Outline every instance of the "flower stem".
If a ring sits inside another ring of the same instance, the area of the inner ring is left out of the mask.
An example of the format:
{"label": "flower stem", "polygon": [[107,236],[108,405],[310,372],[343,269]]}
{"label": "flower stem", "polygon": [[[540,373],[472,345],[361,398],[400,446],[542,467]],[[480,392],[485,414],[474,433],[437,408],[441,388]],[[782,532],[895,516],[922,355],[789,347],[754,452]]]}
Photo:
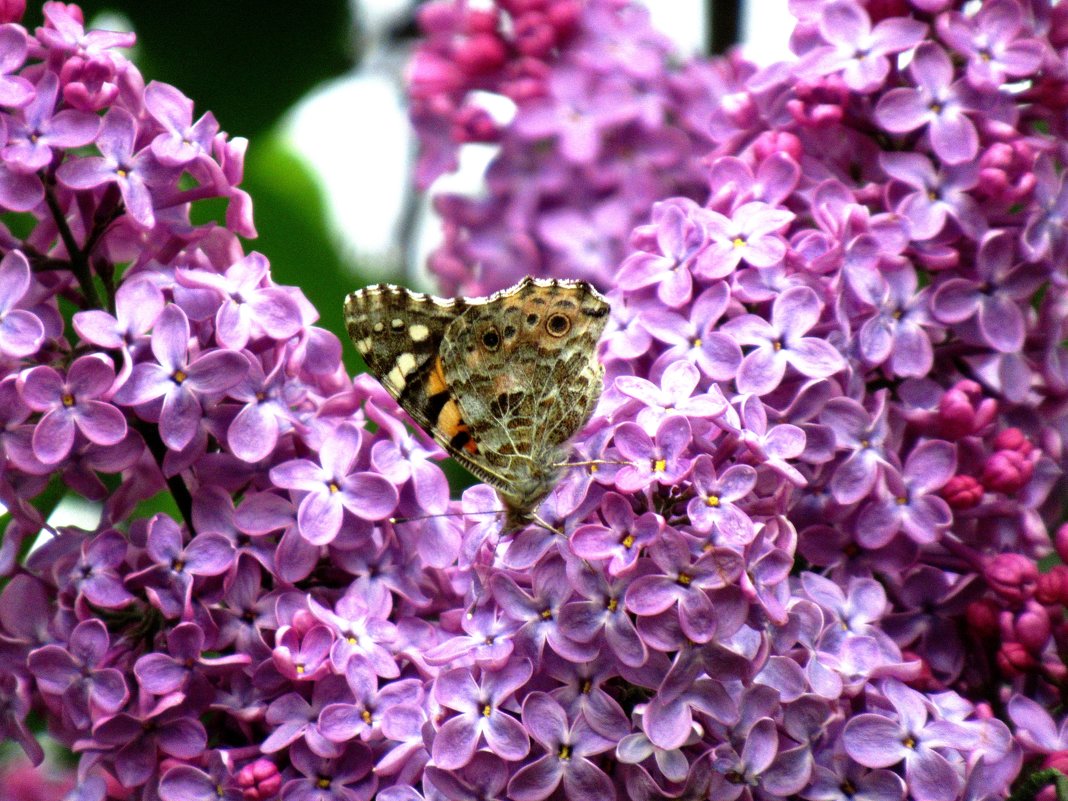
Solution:
{"label": "flower stem", "polygon": [[169,490],[189,531],[191,536],[195,536],[192,513],[192,496],[186,484],[179,475],[166,476],[163,469],[164,460],[168,450],[160,437],[157,427],[141,420],[132,414],[133,427],[140,433],[164,477]]}
{"label": "flower stem", "polygon": [[48,184],[45,194],[45,198],[70,259],[70,268],[78,282],[87,308],[102,308],[101,300],[94,284],[86,253],[79,248],[56,198],[52,186]]}

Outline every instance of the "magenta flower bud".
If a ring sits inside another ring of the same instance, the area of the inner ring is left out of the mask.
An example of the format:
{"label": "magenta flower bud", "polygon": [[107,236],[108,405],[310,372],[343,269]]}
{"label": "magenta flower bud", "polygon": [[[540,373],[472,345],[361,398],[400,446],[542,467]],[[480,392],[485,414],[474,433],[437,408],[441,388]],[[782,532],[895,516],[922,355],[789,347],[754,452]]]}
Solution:
{"label": "magenta flower bud", "polygon": [[88,57],[73,55],[65,62],[60,73],[63,97],[73,108],[85,112],[97,112],[112,104],[119,92],[119,72],[112,59],[99,55]]}
{"label": "magenta flower bud", "polygon": [[999,620],[1000,608],[994,600],[989,598],[984,598],[970,603],[965,610],[965,614],[969,630],[973,631],[980,637],[984,639],[992,638],[999,635]]}
{"label": "magenta flower bud", "polygon": [[495,8],[488,8],[486,9],[468,9],[463,22],[465,31],[469,34],[492,33],[496,32],[499,24],[499,14]]}
{"label": "magenta flower bud", "polygon": [[1068,564],[1068,523],[1064,523],[1058,528],[1054,537],[1054,546],[1062,562]]}
{"label": "magenta flower bud", "polygon": [[1038,576],[1036,587],[1035,598],[1038,602],[1047,606],[1062,606],[1068,604],[1068,565],[1055,565],[1049,571]]}
{"label": "magenta flower bud", "polygon": [[498,141],[500,134],[500,128],[487,111],[477,106],[469,105],[458,110],[452,122],[453,136],[459,141],[467,143],[472,142],[488,143]]}
{"label": "magenta flower bud", "polygon": [[20,22],[25,12],[26,4],[25,0],[0,0],[0,23]]}
{"label": "magenta flower bud", "polygon": [[1009,553],[1002,553],[986,560],[982,574],[991,588],[1003,598],[1012,604],[1020,604],[1033,596],[1038,575],[1038,571],[1034,562],[1021,554]]}
{"label": "magenta flower bud", "polygon": [[941,496],[953,510],[964,510],[972,508],[979,504],[984,493],[984,488],[975,477],[965,475],[955,475],[947,482],[939,492]]}
{"label": "magenta flower bud", "polygon": [[1033,464],[1017,451],[1013,450],[999,450],[990,456],[984,465],[980,481],[988,490],[1009,495],[1016,493],[1031,479],[1034,468]]}
{"label": "magenta flower bud", "polygon": [[1068,750],[1062,750],[1047,754],[1043,762],[1043,768],[1052,768],[1060,771],[1064,773],[1068,772]]}
{"label": "magenta flower bud", "polygon": [[1049,616],[1046,610],[1041,604],[1031,601],[1017,617],[1015,621],[1015,639],[1034,654],[1039,654],[1049,641],[1051,633],[1051,624]]}
{"label": "magenta flower bud", "polygon": [[1023,645],[1017,642],[1003,643],[997,654],[996,659],[999,670],[1008,678],[1018,678],[1034,670],[1037,665],[1036,661]]}
{"label": "magenta flower bud", "polygon": [[752,144],[753,154],[757,162],[762,162],[771,155],[778,153],[785,153],[796,161],[801,159],[803,151],[803,146],[799,138],[794,134],[787,131],[772,130],[761,133]]}
{"label": "magenta flower bud", "polygon": [[941,435],[949,439],[955,439],[975,433],[990,422],[996,412],[996,400],[983,397],[981,387],[973,381],[965,380],[957,383],[944,394],[939,402],[938,419]]}
{"label": "magenta flower bud", "polygon": [[236,782],[241,789],[245,801],[266,801],[275,797],[280,789],[282,778],[277,766],[271,761],[265,758],[261,758],[244,766],[236,775]]}
{"label": "magenta flower bud", "polygon": [[536,58],[544,58],[556,43],[556,32],[543,13],[537,12],[530,12],[522,15],[514,23],[514,44],[517,50],[524,55]]}
{"label": "magenta flower bud", "polygon": [[546,17],[557,33],[558,40],[564,38],[575,30],[583,10],[582,4],[574,0],[557,0],[544,11]]}
{"label": "magenta flower bud", "polygon": [[1015,451],[1025,457],[1029,456],[1034,449],[1034,447],[1023,432],[1019,428],[1012,427],[1001,430],[995,437],[993,445],[996,450],[1010,450]]}
{"label": "magenta flower bud", "polygon": [[468,74],[474,76],[484,75],[500,68],[507,58],[507,50],[500,37],[492,33],[477,33],[458,43],[453,53],[453,57],[457,64]]}

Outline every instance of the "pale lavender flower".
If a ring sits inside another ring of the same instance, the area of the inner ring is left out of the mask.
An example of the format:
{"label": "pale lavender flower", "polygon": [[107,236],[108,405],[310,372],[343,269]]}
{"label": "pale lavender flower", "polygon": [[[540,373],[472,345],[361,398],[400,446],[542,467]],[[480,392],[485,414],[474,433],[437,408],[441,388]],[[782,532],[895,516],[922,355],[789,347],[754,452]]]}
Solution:
{"label": "pale lavender flower", "polygon": [[967,77],[972,85],[982,88],[1002,86],[1009,77],[1020,78],[1030,75],[1041,66],[1045,50],[1039,40],[1025,36],[1028,30],[1020,5],[1014,0],[993,0],[982,4],[973,16],[967,16],[957,11],[951,11],[938,17],[936,23],[939,37],[957,52],[968,57]]}
{"label": "pale lavender flower", "polygon": [[174,758],[188,760],[201,756],[207,745],[207,734],[203,724],[184,707],[176,704],[179,699],[173,696],[159,700],[156,706],[141,714],[123,712],[103,720],[93,727],[92,739],[98,746],[114,749],[114,768],[119,781],[128,786],[141,786],[157,771],[160,752]]}
{"label": "pale lavender flower", "polygon": [[23,375],[21,392],[23,399],[30,408],[43,414],[34,431],[32,443],[35,454],[43,463],[52,464],[65,458],[73,447],[76,429],[93,443],[101,445],[114,445],[125,437],[127,430],[126,418],[115,406],[98,399],[106,395],[111,388],[115,375],[113,366],[106,356],[93,354],[78,358],[71,365],[65,377],[51,367],[42,365],[31,369]]}
{"label": "pale lavender flower", "polygon": [[975,126],[965,112],[975,111],[975,105],[968,93],[967,83],[962,80],[954,81],[954,69],[949,56],[942,48],[932,42],[925,42],[916,48],[908,70],[916,85],[911,88],[894,88],[884,94],[875,107],[874,114],[876,121],[891,133],[907,133],[926,126],[935,155],[948,164],[959,164],[973,160],[978,153],[978,136]]}
{"label": "pale lavender flower", "polygon": [[361,743],[351,743],[336,757],[323,757],[315,755],[303,742],[294,744],[289,753],[290,761],[301,777],[291,779],[282,786],[281,801],[369,801],[374,795],[378,784],[377,777],[372,771],[373,763],[369,749]]}
{"label": "pale lavender flower", "polygon": [[886,418],[887,410],[886,397],[884,392],[877,395],[875,412],[871,414],[855,401],[847,398],[834,398],[827,403],[820,417],[821,422],[833,430],[838,448],[848,451],[848,457],[836,468],[830,483],[830,487],[835,498],[841,504],[855,503],[868,495],[873,489],[887,462],[885,450],[889,429]]}
{"label": "pale lavender flower", "polygon": [[102,155],[71,160],[61,165],[57,172],[57,179],[72,190],[87,190],[111,182],[118,184],[129,216],[144,228],[150,228],[156,224],[151,187],[177,180],[177,171],[161,166],[148,148],[135,152],[134,148],[137,134],[137,124],[131,113],[113,106],[104,117],[102,128],[96,139],[96,144]]}
{"label": "pale lavender flower", "polygon": [[366,521],[381,520],[389,516],[396,506],[398,495],[393,485],[379,474],[366,471],[355,471],[363,440],[363,431],[345,422],[326,438],[320,449],[319,464],[307,459],[290,460],[270,469],[271,480],[277,486],[306,493],[300,502],[297,520],[302,534],[311,544],[322,545],[334,540],[341,528],[345,510]]}
{"label": "pale lavender flower", "polygon": [[997,350],[1006,353],[1017,353],[1023,346],[1026,333],[1026,319],[1020,304],[1026,304],[1045,279],[1045,272],[1028,264],[1015,264],[1015,236],[1006,231],[992,231],[983,240],[974,261],[974,279],[959,277],[950,278],[936,286],[930,300],[932,313],[943,323],[961,323],[974,317],[983,340]]}
{"label": "pale lavender flower", "polygon": [[250,339],[266,336],[279,341],[287,340],[299,333],[302,327],[302,319],[299,307],[286,289],[265,284],[270,265],[262,254],[252,252],[231,265],[224,272],[216,273],[200,269],[178,269],[175,276],[183,286],[213,290],[221,302],[215,317],[215,337],[221,345],[232,350],[240,350],[248,344]]}
{"label": "pale lavender flower", "polygon": [[575,554],[585,559],[607,560],[607,569],[610,575],[617,576],[630,571],[642,549],[652,543],[664,526],[663,518],[651,512],[646,512],[639,516],[633,510],[631,503],[623,496],[616,493],[608,493],[601,501],[600,512],[605,524],[588,524],[575,529],[570,538],[570,547]]}
{"label": "pale lavender flower", "polygon": [[[559,625],[568,638],[584,643],[597,642],[601,634],[609,649],[622,664],[631,667],[641,667],[648,660],[648,651],[625,607],[624,598],[631,577],[608,580],[600,570],[592,569],[570,571],[569,576],[577,591],[585,599],[569,602],[561,609]],[[639,566],[639,574],[646,571]]]}
{"label": "pale lavender flower", "polygon": [[706,454],[701,454],[694,462],[692,478],[696,496],[687,505],[687,513],[694,528],[700,532],[707,533],[715,530],[718,542],[724,542],[737,547],[742,547],[752,539],[754,531],[752,519],[734,503],[754,490],[757,479],[757,472],[752,466],[741,464],[730,465],[721,475],[716,471],[714,460]]}
{"label": "pale lavender flower", "polygon": [[435,764],[442,768],[451,770],[463,767],[470,762],[482,737],[491,750],[501,758],[513,762],[523,759],[529,751],[529,737],[518,719],[508,714],[502,707],[516,691],[530,679],[532,666],[528,659],[513,660],[499,670],[483,670],[477,684],[470,668],[458,668],[439,675],[434,683],[434,695],[440,704],[459,713],[447,719],[433,737],[432,756]]}
{"label": "pale lavender flower", "polygon": [[778,232],[794,220],[795,215],[787,209],[775,207],[759,201],[753,201],[736,208],[729,217],[711,210],[707,211],[704,217],[705,228],[710,242],[700,264],[695,264],[694,273],[707,280],[723,278],[736,270],[740,262],[744,261],[753,267],[764,268],[771,267],[781,262],[787,251],[786,242]]}
{"label": "pale lavender flower", "polygon": [[865,713],[854,716],[848,721],[842,736],[845,751],[859,763],[871,768],[887,768],[904,761],[906,779],[913,793],[935,801],[949,801],[956,798],[962,786],[961,776],[939,748],[971,747],[969,735],[957,724],[943,720],[929,720],[930,712],[923,695],[896,680],[888,679],[882,685],[883,693],[893,709],[893,713]]}
{"label": "pale lavender flower", "polygon": [[620,454],[628,463],[619,470],[615,477],[615,485],[624,493],[634,492],[656,482],[667,485],[676,484],[688,474],[691,466],[691,460],[684,455],[692,439],[692,431],[688,418],[680,415],[672,415],[664,418],[660,423],[653,439],[638,423],[624,422],[616,428],[613,441]]}
{"label": "pale lavender flower", "polygon": [[[651,232],[659,252],[642,250],[633,253],[624,260],[615,276],[618,286],[624,290],[635,290],[655,285],[658,299],[671,308],[681,307],[691,299],[693,288],[693,274],[708,256],[707,247],[709,241],[704,219],[707,212],[692,201],[681,199],[653,204]],[[707,274],[714,266],[701,267],[702,274]],[[728,268],[722,274],[730,273]]]}
{"label": "pale lavender flower", "polygon": [[818,324],[824,306],[815,292],[810,287],[799,286],[788,289],[773,301],[770,321],[751,313],[729,320],[722,328],[741,344],[757,346],[743,358],[735,381],[739,392],[764,395],[778,387],[785,375],[788,364],[802,374],[814,378],[828,377],[844,369],[846,362],[840,353],[826,340],[804,335]]}
{"label": "pale lavender flower", "polygon": [[887,57],[911,49],[920,43],[927,31],[927,26],[916,20],[898,17],[890,17],[873,26],[865,8],[850,0],[838,0],[824,6],[818,21],[820,35],[828,45],[817,47],[805,54],[799,69],[800,73],[819,76],[840,72],[842,80],[852,91],[869,94],[881,86],[889,73],[890,63]]}
{"label": "pale lavender flower", "polygon": [[976,186],[979,180],[979,166],[973,163],[944,166],[936,170],[930,159],[921,153],[897,152],[880,153],[880,164],[887,173],[914,190],[902,195],[893,209],[909,220],[913,240],[930,240],[942,232],[948,219],[952,219],[969,238],[978,240],[985,231],[986,223],[978,204],[968,191]]}
{"label": "pale lavender flower", "polygon": [[614,743],[593,731],[581,715],[570,722],[564,709],[548,695],[542,692],[532,692],[524,701],[522,714],[523,724],[530,734],[545,750],[545,754],[513,775],[508,785],[508,796],[515,801],[544,801],[562,782],[566,796],[596,801],[612,801],[616,796],[611,780],[588,758],[613,748]]}
{"label": "pale lavender flower", "polygon": [[113,397],[116,404],[135,406],[162,399],[159,421],[160,437],[171,450],[182,450],[194,439],[203,414],[201,398],[217,396],[239,383],[248,371],[248,360],[240,354],[225,350],[206,350],[198,354],[190,353],[190,325],[185,313],[178,305],[168,304],[160,314],[151,336],[151,348],[156,362],[141,362],[135,366],[128,380]]}
{"label": "pale lavender flower", "polygon": [[657,364],[673,362],[683,358],[696,365],[704,375],[716,381],[727,381],[734,378],[742,358],[742,352],[737,342],[730,336],[715,330],[730,301],[730,289],[726,282],[718,281],[695,298],[687,316],[672,310],[655,308],[642,312],[639,319],[640,325],[660,341],[671,347],[658,356]]}
{"label": "pale lavender flower", "polygon": [[21,120],[14,118],[9,122],[7,143],[0,151],[0,158],[12,168],[25,173],[35,172],[49,165],[53,158],[53,148],[71,148],[83,146],[93,141],[100,128],[100,118],[95,115],[69,109],[55,113],[55,106],[60,82],[54,72],[45,72],[39,80],[34,98],[23,110]]}
{"label": "pale lavender flower", "polygon": [[144,108],[166,130],[153,139],[151,145],[152,151],[161,164],[169,166],[184,166],[198,158],[210,156],[212,141],[220,126],[210,112],[202,116],[195,124],[192,120],[193,102],[173,86],[153,80],[144,88]]}
{"label": "pale lavender flower", "polygon": [[44,339],[45,331],[41,320],[30,311],[17,307],[30,290],[32,279],[30,267],[24,255],[18,249],[6,252],[0,262],[0,352],[9,357],[18,358],[29,356],[36,352]]}
{"label": "pale lavender flower", "polygon": [[251,662],[249,654],[233,654],[222,656],[205,656],[204,652],[208,650],[204,630],[196,623],[181,623],[167,633],[167,651],[144,654],[134,665],[134,673],[142,690],[157,695],[166,695],[184,690],[194,678],[200,676],[203,672],[218,673],[234,670]]}
{"label": "pale lavender flower", "polygon": [[710,392],[694,394],[701,380],[701,375],[694,365],[684,359],[669,364],[661,375],[659,388],[647,379],[637,376],[621,376],[616,379],[615,386],[621,393],[641,402],[645,406],[637,414],[636,421],[649,435],[654,435],[666,416],[681,415],[696,419],[717,417],[726,409],[727,403],[718,387],[712,387]]}
{"label": "pale lavender flower", "polygon": [[861,298],[876,309],[876,313],[864,322],[857,335],[857,341],[863,358],[874,366],[886,363],[893,374],[900,376],[926,377],[933,364],[933,349],[930,337],[926,329],[934,325],[927,307],[930,295],[926,288],[918,292],[918,275],[913,267],[907,265],[898,269],[882,271],[883,293],[870,292],[867,284],[860,293]]}

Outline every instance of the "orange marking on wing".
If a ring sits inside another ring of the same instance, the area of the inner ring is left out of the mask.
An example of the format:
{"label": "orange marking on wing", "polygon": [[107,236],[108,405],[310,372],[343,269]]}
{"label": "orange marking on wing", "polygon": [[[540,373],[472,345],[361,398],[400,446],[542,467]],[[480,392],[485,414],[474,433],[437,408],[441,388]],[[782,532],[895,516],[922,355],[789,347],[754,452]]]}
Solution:
{"label": "orange marking on wing", "polygon": [[428,378],[427,393],[429,397],[448,390],[448,386],[444,377],[442,363],[440,357],[436,357],[433,368]]}

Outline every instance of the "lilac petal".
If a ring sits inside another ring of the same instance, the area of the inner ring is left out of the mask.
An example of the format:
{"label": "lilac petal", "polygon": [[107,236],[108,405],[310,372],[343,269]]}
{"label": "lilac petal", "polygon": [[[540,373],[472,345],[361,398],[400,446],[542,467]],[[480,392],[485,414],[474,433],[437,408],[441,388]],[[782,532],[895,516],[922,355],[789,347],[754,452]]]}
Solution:
{"label": "lilac petal", "polygon": [[874,487],[878,472],[872,459],[867,459],[858,453],[852,455],[836,469],[831,481],[830,487],[835,498],[840,504],[846,505],[857,502],[867,496]]}
{"label": "lilac petal", "polygon": [[73,418],[67,409],[59,408],[47,413],[38,423],[33,433],[31,442],[35,456],[46,464],[53,464],[60,461],[68,455],[73,445],[75,433],[75,426]]}
{"label": "lilac petal", "polygon": [[31,369],[24,374],[21,394],[22,400],[34,411],[47,412],[59,404],[65,392],[63,377],[53,368],[42,365]]}
{"label": "lilac petal", "polygon": [[189,674],[188,670],[169,655],[160,653],[153,653],[140,657],[134,667],[134,672],[142,689],[156,695],[163,695],[178,690],[185,682]]}
{"label": "lilac petal", "polygon": [[614,801],[617,797],[613,783],[603,771],[585,758],[579,758],[572,761],[569,767],[563,774],[563,781],[566,797],[586,801]]}
{"label": "lilac petal", "polygon": [[80,430],[93,443],[106,446],[116,444],[126,436],[127,430],[126,418],[117,408],[110,404],[95,400],[91,400],[80,404],[74,418]]}
{"label": "lilac petal", "polygon": [[241,382],[249,371],[249,362],[242,354],[230,351],[217,350],[202,354],[187,367],[188,383],[199,393],[212,394],[224,392]]}
{"label": "lilac petal", "polygon": [[886,130],[892,133],[908,133],[926,124],[931,113],[926,102],[918,91],[908,88],[896,88],[888,91],[880,98],[874,111],[875,120]]}
{"label": "lilac petal", "polygon": [[164,726],[160,727],[158,731],[158,741],[160,750],[173,757],[184,759],[192,759],[201,755],[207,744],[207,736],[203,725],[197,720],[189,718],[180,718]]}
{"label": "lilac petal", "polygon": [[856,541],[865,548],[874,549],[883,547],[890,541],[900,528],[902,515],[893,498],[885,501],[873,502],[865,506],[858,519],[856,529]]}
{"label": "lilac petal", "polygon": [[929,440],[914,447],[906,462],[904,474],[911,482],[912,489],[922,492],[929,492],[940,488],[955,474],[957,467],[957,448],[945,440]]}
{"label": "lilac petal", "polygon": [[232,421],[227,431],[227,443],[234,454],[245,462],[254,463],[266,458],[276,447],[279,433],[277,417],[263,404],[253,402],[245,405]]}
{"label": "lilac petal", "polygon": [[189,765],[179,765],[169,769],[164,775],[158,788],[159,796],[162,801],[199,801],[220,796],[216,782],[205,773]]}
{"label": "lilac petal", "polygon": [[439,767],[449,770],[461,768],[470,762],[478,743],[479,737],[477,718],[466,714],[461,714],[446,721],[434,736],[432,747],[432,758]]}
{"label": "lilac petal", "polygon": [[341,504],[351,512],[364,520],[377,521],[387,518],[394,510],[398,501],[398,494],[394,485],[381,475],[369,472],[363,472],[346,477],[342,483],[343,491],[339,494]]}
{"label": "lilac petal", "polygon": [[660,748],[669,749],[679,748],[691,734],[693,719],[689,706],[682,700],[665,701],[662,696],[654,696],[647,706],[643,718],[642,725],[649,739]]}
{"label": "lilac petal", "polygon": [[502,758],[511,762],[515,762],[524,758],[529,751],[529,739],[527,733],[519,721],[503,712],[498,711],[490,715],[484,732],[487,743],[492,751]]}
{"label": "lilac petal", "polygon": [[164,308],[157,321],[151,339],[151,349],[159,364],[169,373],[186,366],[190,334],[189,322],[183,310],[172,302]]}
{"label": "lilac petal", "polygon": [[769,393],[780,384],[785,374],[786,356],[782,351],[775,351],[771,346],[760,346],[743,358],[735,379],[739,393],[762,395]]}
{"label": "lilac petal", "polygon": [[177,385],[165,396],[160,416],[159,430],[161,438],[168,448],[174,451],[181,451],[193,440],[202,417],[202,407],[200,401],[185,385]]}
{"label": "lilac petal", "polygon": [[644,460],[649,458],[652,452],[653,444],[648,434],[637,424],[629,422],[624,422],[618,426],[613,435],[613,442],[625,460]]}
{"label": "lilac petal", "polygon": [[80,661],[91,666],[101,661],[107,653],[109,645],[109,636],[106,626],[99,619],[91,619],[78,624],[71,635],[69,645],[70,652]]}
{"label": "lilac petal", "polygon": [[786,360],[800,372],[809,377],[816,378],[826,378],[846,368],[846,361],[836,348],[826,341],[812,337],[805,337],[791,343],[786,352]]}
{"label": "lilac petal", "polygon": [[913,795],[934,801],[950,801],[959,797],[962,784],[961,777],[951,763],[944,756],[929,748],[921,748],[906,764],[906,777]]}
{"label": "lilac petal", "polygon": [[476,711],[480,712],[478,702],[480,691],[469,669],[465,668],[458,668],[440,674],[434,683],[433,695],[438,702],[447,708],[460,712]]}
{"label": "lilac petal", "polygon": [[676,583],[666,576],[649,575],[639,577],[627,588],[626,597],[626,607],[631,611],[643,616],[659,614],[672,606],[678,597],[680,588]]}
{"label": "lilac petal", "polygon": [[367,725],[363,717],[363,710],[354,704],[342,703],[334,703],[324,707],[318,718],[318,727],[321,734],[327,739],[335,743],[343,743],[356,738]]}
{"label": "lilac petal", "polygon": [[654,384],[646,379],[636,376],[620,376],[615,379],[615,386],[620,392],[641,402],[650,407],[660,406],[663,399],[661,390]]}
{"label": "lilac petal", "polygon": [[234,546],[231,540],[222,534],[214,533],[205,533],[197,536],[190,542],[185,551],[186,570],[195,575],[205,575],[210,576],[222,574],[231,568],[234,558]]}
{"label": "lilac petal", "polygon": [[67,380],[71,393],[79,398],[96,398],[104,394],[110,387],[115,377],[114,367],[109,360],[101,356],[85,356],[75,360],[68,371]]}
{"label": "lilac petal", "polygon": [[872,768],[883,768],[895,765],[907,756],[908,750],[901,742],[901,728],[898,723],[882,715],[867,713],[854,716],[847,725],[842,738],[846,753],[860,764]]}
{"label": "lilac petal", "polygon": [[513,801],[542,801],[550,795],[559,785],[563,775],[563,768],[559,759],[550,754],[543,757],[519,770],[509,781],[507,791],[507,797]]}
{"label": "lilac petal", "polygon": [[721,476],[718,485],[718,495],[721,501],[732,502],[738,500],[751,492],[756,484],[757,476],[756,470],[748,465],[732,465]]}
{"label": "lilac petal", "polygon": [[960,164],[974,160],[979,150],[979,140],[977,130],[971,120],[963,112],[949,112],[941,115],[932,122],[929,130],[932,148],[941,159],[948,164]]}
{"label": "lilac petal", "polygon": [[789,289],[774,300],[772,310],[772,318],[776,327],[784,339],[791,340],[802,335],[808,331],[818,322],[823,306],[814,290],[806,286],[800,286]]}
{"label": "lilac petal", "polygon": [[1012,298],[996,294],[984,299],[979,306],[978,323],[986,341],[1002,353],[1017,353],[1022,349],[1026,333],[1025,321],[1018,305]]}
{"label": "lilac petal", "polygon": [[522,720],[531,736],[547,749],[552,751],[563,741],[568,730],[567,712],[550,696],[540,691],[529,694],[522,705]]}
{"label": "lilac petal", "polygon": [[302,501],[298,509],[298,525],[304,538],[314,545],[328,544],[335,539],[341,527],[343,516],[343,508],[339,499],[332,498],[326,490],[309,493]]}
{"label": "lilac petal", "polygon": [[915,500],[909,507],[902,520],[903,527],[907,535],[915,541],[922,544],[929,543],[936,540],[939,531],[949,526],[953,520],[953,515],[948,505],[943,499],[933,495],[926,495]]}
{"label": "lilac petal", "polygon": [[280,288],[266,288],[258,291],[249,303],[256,321],[271,338],[278,340],[286,340],[298,334],[302,327],[302,318],[300,310],[288,292]]}
{"label": "lilac petal", "polygon": [[[320,466],[306,459],[293,459],[270,469],[270,480],[279,488],[310,491],[322,491],[326,478]],[[272,497],[278,500],[268,500],[273,496],[267,495],[262,508],[258,505],[249,511],[251,517],[249,524],[257,527],[250,530],[254,533],[265,533],[285,525],[287,514],[283,505],[288,503],[277,496]],[[260,530],[260,525],[268,525],[267,529]]]}
{"label": "lilac petal", "polygon": [[44,327],[40,319],[31,312],[19,309],[15,309],[4,315],[0,315],[0,350],[11,357],[22,358],[33,355],[39,348],[44,338]]}
{"label": "lilac petal", "polygon": [[81,677],[81,668],[68,651],[56,645],[46,645],[31,652],[28,657],[27,666],[37,682],[38,686],[45,692],[57,695],[62,694],[70,685]]}
{"label": "lilac petal", "polygon": [[614,654],[619,658],[622,663],[631,667],[640,667],[648,660],[648,650],[628,615],[614,615],[605,629],[605,638]]}
{"label": "lilac petal", "polygon": [[107,714],[113,714],[123,707],[129,698],[129,693],[123,672],[113,668],[106,668],[93,673],[90,695],[91,699],[96,707]]}
{"label": "lilac petal", "polygon": [[168,371],[159,365],[152,363],[142,363],[134,366],[130,376],[113,397],[114,402],[121,405],[130,405],[134,406],[149,402],[167,394],[175,386]]}

